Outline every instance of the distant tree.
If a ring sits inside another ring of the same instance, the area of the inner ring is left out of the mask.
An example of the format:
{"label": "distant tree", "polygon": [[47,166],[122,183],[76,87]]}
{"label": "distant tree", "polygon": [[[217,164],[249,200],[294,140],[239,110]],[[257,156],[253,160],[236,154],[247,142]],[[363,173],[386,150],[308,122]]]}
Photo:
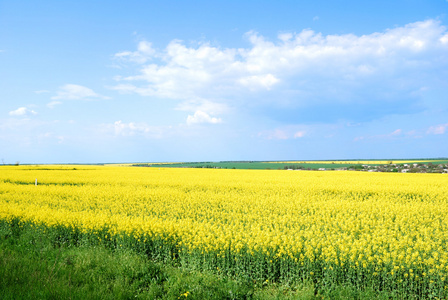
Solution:
{"label": "distant tree", "polygon": [[364,168],[362,165],[358,164],[350,166],[349,165],[348,169],[351,169],[359,171],[359,170],[363,170]]}

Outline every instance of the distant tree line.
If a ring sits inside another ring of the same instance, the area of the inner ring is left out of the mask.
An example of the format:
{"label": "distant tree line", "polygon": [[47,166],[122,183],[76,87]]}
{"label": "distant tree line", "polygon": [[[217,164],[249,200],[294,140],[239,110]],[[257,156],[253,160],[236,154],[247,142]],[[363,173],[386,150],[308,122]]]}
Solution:
{"label": "distant tree line", "polygon": [[301,170],[306,169],[303,166],[295,164],[296,165],[285,165],[284,168],[286,170],[290,169],[293,170]]}

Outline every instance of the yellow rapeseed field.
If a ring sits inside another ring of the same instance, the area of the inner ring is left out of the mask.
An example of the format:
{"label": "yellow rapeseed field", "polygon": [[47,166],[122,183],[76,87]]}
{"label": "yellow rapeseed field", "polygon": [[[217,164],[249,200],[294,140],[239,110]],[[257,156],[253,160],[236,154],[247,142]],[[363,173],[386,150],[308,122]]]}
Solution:
{"label": "yellow rapeseed field", "polygon": [[257,279],[287,280],[298,277],[312,279],[325,284],[339,283],[393,290],[399,288],[410,290],[416,293],[431,293],[447,297],[448,250],[448,174],[407,174],[352,172],[298,172],[259,170],[191,169],[85,166],[8,166],[0,168],[0,219],[8,223],[18,219],[24,224],[58,229],[61,235],[74,232],[79,236],[92,236],[99,242],[121,247],[125,245],[141,249],[150,255],[179,260],[185,264],[237,276],[245,276]]}

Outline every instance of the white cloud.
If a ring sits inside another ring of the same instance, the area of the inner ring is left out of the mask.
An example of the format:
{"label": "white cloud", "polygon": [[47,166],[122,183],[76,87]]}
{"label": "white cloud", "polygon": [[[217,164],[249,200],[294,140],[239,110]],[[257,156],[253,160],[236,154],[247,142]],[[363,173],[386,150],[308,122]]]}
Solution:
{"label": "white cloud", "polygon": [[25,107],[21,107],[13,111],[11,111],[10,110],[9,115],[14,116],[25,116],[30,114],[35,115],[38,113],[33,110],[29,109]]}
{"label": "white cloud", "polygon": [[212,117],[208,114],[206,112],[200,111],[196,111],[192,117],[192,115],[188,115],[186,123],[189,125],[205,123],[214,124],[221,123],[222,121],[220,118]]}
{"label": "white cloud", "polygon": [[151,125],[145,122],[124,122],[120,120],[112,123],[107,123],[98,125],[95,130],[98,135],[103,137],[124,138],[133,138],[160,139],[169,140],[174,137],[177,139],[194,138],[192,137],[198,138],[206,136],[216,135],[216,131],[208,126],[192,126],[198,124],[216,124],[222,122],[219,118],[212,117],[207,114],[200,113],[196,113],[188,118],[187,122],[172,126],[160,125]]}
{"label": "white cloud", "polygon": [[117,59],[127,60],[130,61],[138,63],[144,63],[151,59],[155,55],[155,51],[152,47],[151,43],[144,41],[140,41],[142,42],[139,42],[137,47],[137,51],[132,52],[130,51],[125,51],[117,53],[113,56]]}
{"label": "white cloud", "polygon": [[[367,87],[372,86],[373,96],[378,99],[396,93],[405,93],[437,80],[429,75],[425,81],[416,75],[422,71],[429,74],[428,70],[439,68],[446,63],[446,54],[448,50],[448,37],[445,27],[435,20],[427,20],[375,33],[359,36],[353,34],[335,35],[325,35],[306,29],[298,33],[283,33],[278,35],[278,40],[270,41],[255,32],[245,34],[251,46],[244,48],[221,48],[205,43],[194,46],[186,46],[182,41],[173,40],[161,51],[156,50],[147,42],[139,42],[136,52],[126,51],[118,53],[114,56],[141,63],[135,75],[123,77],[116,76],[118,83],[113,89],[123,92],[181,100],[199,99],[223,99],[236,102],[236,98],[249,102],[247,94],[276,91],[290,95],[305,95],[301,97],[290,96],[293,102],[306,103],[322,99],[329,101],[350,101],[352,93],[366,91]],[[151,57],[157,57],[161,60],[148,62]],[[278,101],[273,97],[272,102]]]}
{"label": "white cloud", "polygon": [[448,34],[446,34],[439,39],[441,43],[445,45],[448,44]]}
{"label": "white cloud", "polygon": [[47,107],[52,109],[57,105],[59,105],[63,103],[60,101],[52,101],[48,103],[47,106]]}
{"label": "white cloud", "polygon": [[305,136],[306,132],[306,131],[301,130],[303,131],[298,131],[294,134],[294,138],[301,138]]}
{"label": "white cloud", "polygon": [[263,131],[258,133],[258,136],[269,140],[284,140],[289,139],[289,137],[288,133],[283,130],[279,129],[275,129],[273,130],[269,130]]}
{"label": "white cloud", "polygon": [[393,136],[398,136],[402,134],[402,129],[398,129],[394,131],[387,135],[385,136],[395,137]]}
{"label": "white cloud", "polygon": [[[145,93],[141,91],[138,91],[142,89],[139,89],[135,86],[131,84],[119,84],[110,88],[124,94],[136,93],[144,95],[143,94]],[[122,80],[117,78],[116,78],[118,80]]]}
{"label": "white cloud", "polygon": [[58,135],[53,134],[55,133],[50,132],[46,132],[42,134],[39,134],[37,137],[39,141],[45,142],[49,140],[53,140],[57,141],[58,144],[62,144],[64,142],[65,138],[64,136]]}
{"label": "white cloud", "polygon": [[38,91],[34,91],[34,93],[39,94],[50,93],[50,91],[46,90],[36,90]]}
{"label": "white cloud", "polygon": [[190,111],[194,112],[199,111],[206,112],[204,113],[215,115],[225,113],[229,111],[230,109],[226,104],[222,103],[209,101],[209,100],[198,99],[196,100],[188,100],[181,103],[175,108],[176,110],[185,111]]}
{"label": "white cloud", "polygon": [[67,84],[62,86],[61,86],[57,92],[56,96],[51,97],[52,100],[80,100],[96,98],[103,99],[110,99],[110,98],[99,94],[88,88],[80,85],[72,84]]}
{"label": "white cloud", "polygon": [[162,138],[169,127],[157,126],[151,126],[143,122],[133,122],[125,123],[120,120],[110,124],[103,124],[102,128],[109,132],[113,132],[114,135],[119,136],[144,136],[150,138]]}
{"label": "white cloud", "polygon": [[268,90],[270,90],[272,86],[279,82],[280,81],[276,77],[271,74],[267,74],[265,75],[256,75],[244,77],[239,79],[239,83],[244,86],[248,87],[251,90],[257,90],[261,88]]}
{"label": "white cloud", "polygon": [[437,135],[444,134],[448,129],[448,123],[444,124],[442,124],[434,126],[432,126],[427,130],[427,134],[432,134]]}
{"label": "white cloud", "polygon": [[278,35],[278,39],[284,42],[288,42],[289,41],[293,38],[293,34],[291,33],[282,33]]}
{"label": "white cloud", "polygon": [[[368,136],[362,136],[356,137],[355,136],[354,141],[366,140],[379,139],[393,139],[398,138],[403,136],[403,130],[401,129],[397,129],[387,134],[372,135]],[[409,134],[406,135],[409,136]]]}
{"label": "white cloud", "polygon": [[[289,126],[285,126],[278,128],[267,130],[262,131],[258,133],[258,137],[269,140],[281,140],[296,139],[305,137],[308,133],[310,129],[311,128],[303,129],[299,129],[298,131],[298,128],[303,128],[307,126],[301,125],[287,125]],[[318,129],[315,125],[314,130]]]}

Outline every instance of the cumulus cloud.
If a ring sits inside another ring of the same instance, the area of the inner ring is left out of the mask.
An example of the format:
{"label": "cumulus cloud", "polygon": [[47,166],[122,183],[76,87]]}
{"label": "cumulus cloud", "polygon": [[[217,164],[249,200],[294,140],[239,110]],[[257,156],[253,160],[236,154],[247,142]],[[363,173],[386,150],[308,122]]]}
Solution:
{"label": "cumulus cloud", "polygon": [[197,111],[193,114],[195,115],[188,115],[186,123],[189,125],[205,123],[214,124],[221,123],[222,121],[220,118],[212,117],[208,114],[205,112],[201,111]]}
{"label": "cumulus cloud", "polygon": [[80,85],[72,84],[67,84],[60,87],[55,96],[51,97],[52,100],[74,100],[99,99],[109,99],[111,98],[98,94],[91,89]]}
{"label": "cumulus cloud", "polygon": [[448,34],[446,34],[439,39],[441,44],[445,45],[448,44]]}
{"label": "cumulus cloud", "polygon": [[[285,90],[292,94],[299,94],[307,97],[296,97],[294,101],[310,101],[311,97],[318,98],[327,90],[327,97],[334,101],[345,99],[355,89],[364,90],[366,86],[374,85],[376,99],[388,94],[408,92],[424,84],[416,75],[420,71],[427,71],[447,63],[448,37],[445,27],[435,20],[427,20],[375,33],[359,36],[353,34],[335,35],[325,35],[306,29],[298,33],[281,33],[276,41],[270,41],[256,32],[247,32],[246,37],[250,44],[248,48],[221,48],[205,43],[194,46],[186,46],[182,41],[173,40],[162,50],[154,50],[149,42],[140,42],[136,51],[117,52],[116,57],[125,58],[140,63],[137,73],[131,76],[116,76],[118,83],[114,88],[119,91],[143,95],[185,100],[199,98],[209,99],[239,95],[246,93],[277,91]],[[153,55],[162,58],[157,62],[148,62]],[[400,78],[400,83],[393,79]]]}
{"label": "cumulus cloud", "polygon": [[279,82],[279,79],[274,76],[275,75],[269,74],[265,74],[267,75],[256,75],[244,77],[239,79],[239,83],[244,86],[248,87],[251,90],[256,90],[262,88],[268,90],[270,90],[272,86]]}
{"label": "cumulus cloud", "polygon": [[19,107],[19,108],[13,111],[10,111],[9,114],[11,116],[25,116],[30,114],[34,115],[38,114],[35,111],[25,107]]}
{"label": "cumulus cloud", "polygon": [[442,124],[434,126],[432,126],[427,130],[427,134],[432,134],[437,135],[444,134],[448,129],[448,123],[444,124]]}

